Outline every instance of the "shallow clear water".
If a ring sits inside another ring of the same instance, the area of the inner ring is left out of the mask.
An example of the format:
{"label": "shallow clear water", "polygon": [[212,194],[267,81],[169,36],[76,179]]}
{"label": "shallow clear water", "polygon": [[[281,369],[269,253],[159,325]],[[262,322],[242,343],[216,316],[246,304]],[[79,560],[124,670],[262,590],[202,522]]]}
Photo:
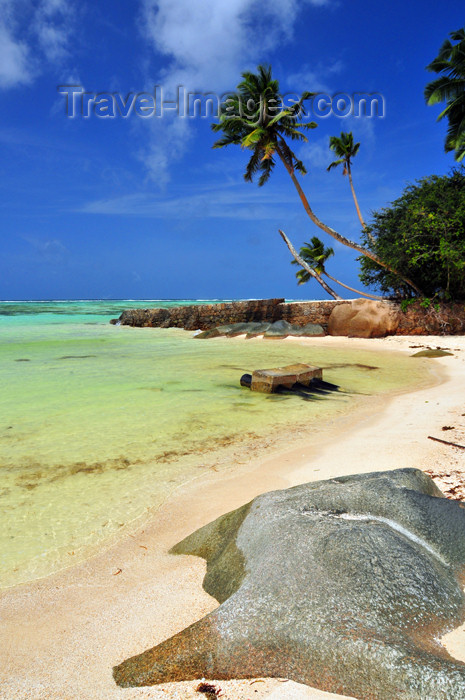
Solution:
{"label": "shallow clear water", "polygon": [[[195,339],[191,333],[175,329],[140,329],[110,326],[108,322],[125,308],[161,305],[147,302],[106,302],[0,303],[0,543],[1,561],[0,586],[6,586],[43,576],[83,558],[99,544],[108,541],[130,523],[158,506],[174,487],[211,469],[228,468],[237,458],[236,449],[252,446],[256,450],[267,435],[299,426],[311,426],[350,410],[368,394],[396,391],[424,381],[424,362],[386,353],[356,352],[349,353],[272,340]],[[276,366],[301,361],[325,367],[324,377],[347,392],[306,401],[298,398],[255,394],[239,386],[240,375],[255,368]]]}

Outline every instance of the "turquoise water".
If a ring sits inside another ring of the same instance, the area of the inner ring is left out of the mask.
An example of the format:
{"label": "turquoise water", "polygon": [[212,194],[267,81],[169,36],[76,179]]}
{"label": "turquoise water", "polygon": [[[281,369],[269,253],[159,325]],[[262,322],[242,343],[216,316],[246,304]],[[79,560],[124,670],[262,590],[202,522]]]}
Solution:
{"label": "turquoise water", "polygon": [[[123,301],[41,302],[0,302],[0,542],[1,560],[0,587],[39,578],[82,559],[140,518],[155,510],[175,487],[210,470],[228,469],[251,452],[259,452],[270,433],[288,435],[295,429],[306,429],[350,410],[368,394],[385,393],[406,388],[424,380],[423,362],[384,353],[362,352],[350,353],[273,340],[195,339],[193,333],[175,329],[142,329],[113,326],[108,323],[124,309],[198,302]],[[324,378],[340,385],[346,392],[305,402],[295,397],[257,395],[238,385],[241,374],[260,367],[271,367],[303,361],[325,367]]]}

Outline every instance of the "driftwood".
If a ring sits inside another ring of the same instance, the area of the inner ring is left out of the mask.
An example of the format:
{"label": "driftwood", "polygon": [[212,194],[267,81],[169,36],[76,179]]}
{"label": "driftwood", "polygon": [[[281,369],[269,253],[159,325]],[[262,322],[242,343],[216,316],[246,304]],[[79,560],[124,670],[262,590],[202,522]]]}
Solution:
{"label": "driftwood", "polygon": [[459,448],[465,450],[465,446],[456,443],[431,436],[428,436],[428,439],[430,439],[434,441]]}

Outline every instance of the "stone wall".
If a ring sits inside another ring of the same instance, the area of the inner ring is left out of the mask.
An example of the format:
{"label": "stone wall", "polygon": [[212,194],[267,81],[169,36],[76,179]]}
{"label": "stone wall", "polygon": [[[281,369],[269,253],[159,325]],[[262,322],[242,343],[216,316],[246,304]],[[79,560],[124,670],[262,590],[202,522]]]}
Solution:
{"label": "stone wall", "polygon": [[[309,301],[285,303],[284,299],[274,299],[245,301],[154,309],[131,309],[124,311],[118,320],[123,325],[143,327],[176,327],[188,330],[206,330],[224,324],[258,321],[274,321],[285,320],[292,324],[303,326],[309,323],[317,323],[327,329],[329,316],[336,305],[351,303],[347,300],[337,301]],[[403,312],[397,304],[399,323],[395,335],[418,335],[465,334],[465,303],[442,304],[438,307],[431,305],[426,309],[421,306],[419,302],[414,302]]]}
{"label": "stone wall", "polygon": [[268,299],[210,304],[201,304],[193,306],[184,306],[154,309],[130,309],[123,312],[118,320],[123,325],[146,327],[160,327],[164,328],[171,327],[183,328],[187,330],[207,330],[222,324],[240,323],[258,321],[268,321],[273,322],[282,318],[280,307],[285,299]]}
{"label": "stone wall", "polygon": [[421,306],[420,302],[416,302],[407,307],[405,311],[399,311],[399,322],[396,335],[452,335],[465,334],[465,303],[444,303],[437,305],[432,304],[426,309]]}
{"label": "stone wall", "polygon": [[325,330],[328,324],[328,320],[334,308],[339,305],[349,303],[348,301],[343,300],[341,301],[309,301],[285,303],[279,304],[279,310],[281,314],[280,319],[285,320],[292,324],[303,326],[309,323],[320,324]]}

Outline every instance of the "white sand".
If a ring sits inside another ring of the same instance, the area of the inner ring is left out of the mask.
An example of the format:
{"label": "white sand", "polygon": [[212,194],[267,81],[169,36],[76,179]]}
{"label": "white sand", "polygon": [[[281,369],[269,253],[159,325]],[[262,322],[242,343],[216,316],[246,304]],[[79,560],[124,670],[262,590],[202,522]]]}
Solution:
{"label": "white sand", "polygon": [[[112,666],[164,640],[214,609],[218,603],[201,588],[206,563],[195,557],[178,557],[167,554],[169,548],[195,529],[268,490],[344,474],[405,467],[445,470],[450,466],[465,473],[465,451],[428,440],[429,434],[465,445],[465,336],[456,337],[395,337],[370,341],[327,337],[307,340],[312,344],[413,353],[411,345],[443,346],[453,350],[453,356],[430,360],[444,380],[435,386],[386,400],[373,415],[341,420],[326,437],[325,448],[318,447],[309,435],[309,442],[249,464],[231,475],[210,474],[180,489],[158,512],[154,520],[142,530],[82,564],[48,578],[2,592],[0,599],[1,638],[0,649],[0,698],[79,700],[154,698],[205,698],[194,690],[199,681],[136,689],[120,689],[113,683]],[[283,679],[255,679],[243,681],[217,681],[224,700],[338,698]],[[446,645],[451,654],[465,661],[465,626],[447,636]],[[454,431],[442,432],[444,425],[454,426]]]}

